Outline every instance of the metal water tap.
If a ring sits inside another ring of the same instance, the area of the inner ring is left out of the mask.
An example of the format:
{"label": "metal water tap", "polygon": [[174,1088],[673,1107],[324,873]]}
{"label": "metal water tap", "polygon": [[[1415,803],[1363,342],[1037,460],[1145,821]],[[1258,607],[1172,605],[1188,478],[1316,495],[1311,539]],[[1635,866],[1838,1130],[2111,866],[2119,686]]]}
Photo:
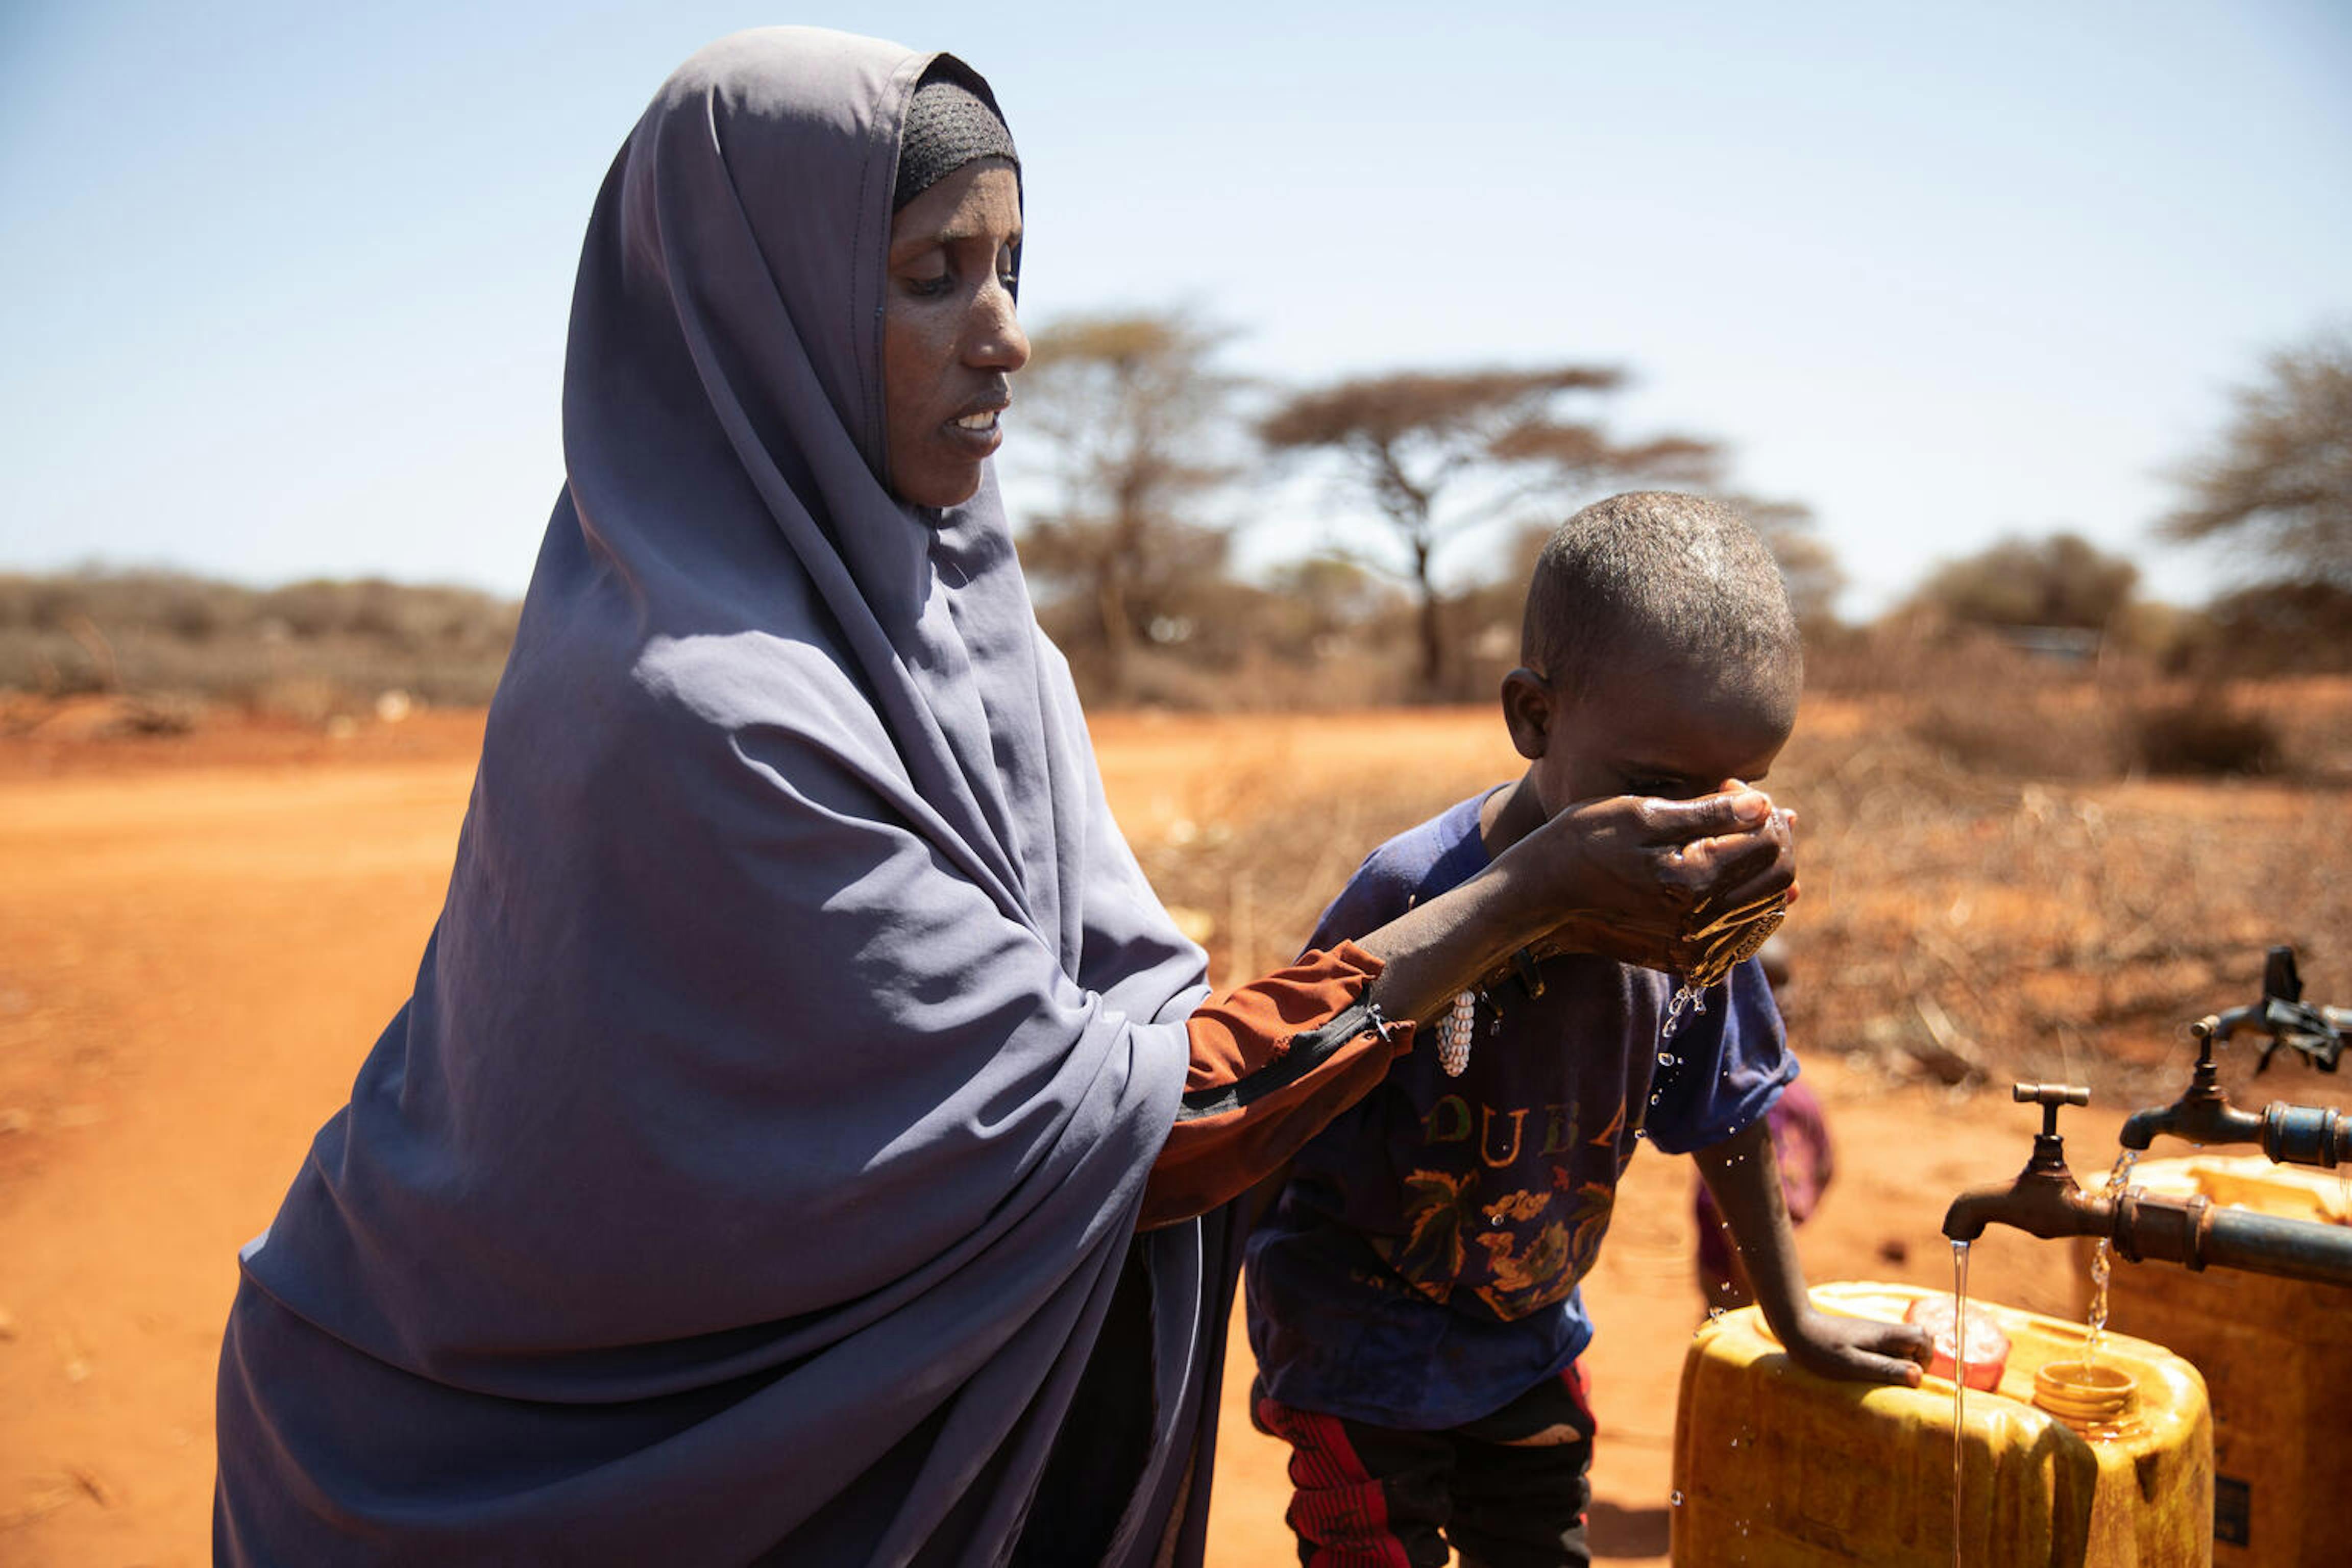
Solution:
{"label": "metal water tap", "polygon": [[2147,1150],[2157,1134],[2175,1136],[2200,1145],[2250,1143],[2260,1142],[2263,1118],[2232,1105],[2219,1084],[2213,1047],[2220,1030],[2220,1018],[2211,1016],[2189,1026],[2200,1050],[2189,1089],[2169,1106],[2136,1111],[2126,1120],[2118,1140],[2127,1149]]}
{"label": "metal water tap", "polygon": [[1972,1190],[1953,1201],[1942,1228],[1951,1240],[1973,1241],[1990,1224],[2003,1224],[2046,1239],[2105,1232],[2107,1217],[2100,1198],[2084,1193],[2067,1165],[2056,1120],[2062,1107],[2087,1105],[2090,1092],[2085,1086],[2019,1082],[2012,1085],[2012,1100],[2042,1106],[2044,1119],[2027,1163],[2008,1187]]}
{"label": "metal water tap", "polygon": [[2080,1086],[2019,1083],[2011,1089],[2014,1101],[2041,1105],[2044,1121],[2025,1167],[2009,1185],[1969,1190],[1958,1196],[1948,1209],[1942,1232],[1953,1241],[1974,1242],[1990,1225],[2005,1225],[2048,1240],[2080,1235],[2106,1239],[2126,1261],[2173,1261],[2194,1270],[2213,1267],[2352,1287],[2352,1227],[2285,1218],[2216,1205],[2202,1194],[2181,1200],[2152,1196],[2129,1186],[2115,1195],[2083,1192],[2066,1165],[2056,1118],[2062,1106],[2087,1104],[2088,1089]]}
{"label": "metal water tap", "polygon": [[2146,1150],[2158,1134],[2176,1136],[2199,1145],[2258,1144],[2272,1162],[2328,1167],[2352,1163],[2352,1114],[2273,1100],[2258,1113],[2232,1105],[2219,1084],[2213,1048],[2242,1030],[2269,1037],[2258,1071],[2265,1071],[2277,1050],[2289,1047],[2324,1071],[2336,1070],[2352,1012],[2304,1004],[2292,947],[2272,948],[2266,962],[2263,1001],[2203,1018],[2189,1026],[2200,1052],[2188,1089],[2170,1106],[2139,1110],[2127,1119],[2118,1139],[2126,1149]]}

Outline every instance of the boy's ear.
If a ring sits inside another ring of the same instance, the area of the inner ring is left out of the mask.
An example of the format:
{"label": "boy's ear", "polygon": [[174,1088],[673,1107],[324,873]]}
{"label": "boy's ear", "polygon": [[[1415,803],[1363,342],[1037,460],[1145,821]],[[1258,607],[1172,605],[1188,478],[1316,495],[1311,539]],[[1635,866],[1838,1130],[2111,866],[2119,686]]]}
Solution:
{"label": "boy's ear", "polygon": [[1555,712],[1555,695],[1548,680],[1531,669],[1522,667],[1512,669],[1503,679],[1500,694],[1507,725],[1517,753],[1530,762],[1545,755]]}

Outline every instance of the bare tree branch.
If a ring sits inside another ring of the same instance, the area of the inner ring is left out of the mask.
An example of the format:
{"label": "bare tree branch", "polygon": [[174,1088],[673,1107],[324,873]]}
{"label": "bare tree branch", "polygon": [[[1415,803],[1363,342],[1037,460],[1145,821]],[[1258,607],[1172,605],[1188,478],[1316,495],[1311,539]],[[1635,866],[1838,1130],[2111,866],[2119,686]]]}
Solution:
{"label": "bare tree branch", "polygon": [[1392,528],[1408,552],[1418,599],[1423,690],[1435,693],[1443,678],[1445,653],[1433,562],[1444,541],[1547,497],[1561,506],[1607,479],[1701,484],[1712,479],[1718,455],[1712,442],[1673,436],[1625,446],[1612,442],[1596,425],[1560,418],[1558,405],[1570,395],[1604,395],[1623,385],[1623,372],[1609,366],[1560,365],[1530,370],[1477,369],[1446,373],[1406,372],[1356,379],[1297,394],[1259,423],[1260,439],[1276,451],[1323,450],[1339,455],[1356,487]]}
{"label": "bare tree branch", "polygon": [[2276,566],[2288,579],[2352,586],[2352,334],[2338,332],[2270,357],[2266,382],[2239,389],[2236,416],[2214,451],[2175,474],[2186,501],[2158,525],[2161,536],[2182,541],[2225,539]]}

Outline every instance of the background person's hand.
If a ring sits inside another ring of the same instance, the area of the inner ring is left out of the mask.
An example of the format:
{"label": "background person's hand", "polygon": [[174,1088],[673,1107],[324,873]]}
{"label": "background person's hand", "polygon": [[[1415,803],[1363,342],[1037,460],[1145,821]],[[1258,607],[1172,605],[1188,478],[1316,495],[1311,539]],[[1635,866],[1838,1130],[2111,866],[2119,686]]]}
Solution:
{"label": "background person's hand", "polygon": [[1688,801],[1625,796],[1582,802],[1563,811],[1508,852],[1505,860],[1526,860],[1535,921],[1549,932],[1537,945],[1541,952],[1591,952],[1644,968],[1688,973],[1707,948],[1706,934],[1753,918],[1796,897],[1792,814],[1777,810],[1763,792],[1738,786]]}

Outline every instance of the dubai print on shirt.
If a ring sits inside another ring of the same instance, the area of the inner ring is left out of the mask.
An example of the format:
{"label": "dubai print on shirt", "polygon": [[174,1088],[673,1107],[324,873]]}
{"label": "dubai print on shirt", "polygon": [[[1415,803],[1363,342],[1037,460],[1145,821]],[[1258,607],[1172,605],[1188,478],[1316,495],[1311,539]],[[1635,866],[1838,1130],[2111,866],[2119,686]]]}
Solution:
{"label": "dubai print on shirt", "polygon": [[[1673,983],[1665,976],[1584,953],[1545,961],[1536,994],[1516,978],[1501,981],[1481,1003],[1466,1071],[1445,1077],[1432,1048],[1409,1051],[1371,1092],[1311,1139],[1294,1160],[1289,1179],[1248,1243],[1248,1321],[1265,1394],[1284,1404],[1401,1426],[1447,1426],[1490,1411],[1572,1360],[1591,1334],[1575,1286],[1594,1264],[1612,1217],[1618,1180],[1643,1141],[1676,1154],[1716,1143],[1762,1114],[1795,1071],[1761,970],[1748,961],[1664,1042],[1660,1029]],[[1310,947],[1362,936],[1485,868],[1475,797],[1378,848],[1326,912]]]}
{"label": "dubai print on shirt", "polygon": [[[1457,1289],[1468,1288],[1498,1319],[1512,1320],[1565,1299],[1592,1266],[1611,1220],[1615,1185],[1635,1146],[1622,1095],[1609,1102],[1608,1118],[1595,1134],[1584,1136],[1574,1100],[1533,1106],[1496,1106],[1452,1091],[1439,1095],[1422,1120],[1423,1147],[1402,1181],[1401,1232],[1369,1237],[1374,1249],[1396,1274],[1434,1302],[1446,1303]],[[1540,1143],[1529,1148],[1529,1121],[1540,1131]]]}

